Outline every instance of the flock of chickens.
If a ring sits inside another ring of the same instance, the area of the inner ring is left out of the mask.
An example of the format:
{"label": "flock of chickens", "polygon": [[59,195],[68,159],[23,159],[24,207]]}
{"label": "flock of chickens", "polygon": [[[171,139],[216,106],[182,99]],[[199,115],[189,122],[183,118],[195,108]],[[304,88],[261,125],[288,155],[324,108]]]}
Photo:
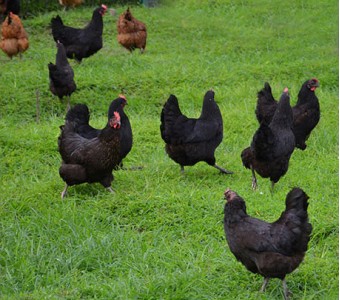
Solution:
{"label": "flock of chickens", "polygon": [[[81,61],[102,49],[103,16],[108,8],[104,4],[93,11],[92,19],[85,28],[79,29],[64,25],[59,15],[51,20],[52,34],[57,46],[56,64],[48,64],[51,92],[59,97],[68,97],[68,111],[58,139],[58,148],[63,161],[58,172],[66,184],[62,194],[62,199],[66,195],[68,187],[84,183],[99,183],[112,192],[113,170],[123,167],[122,161],[131,150],[133,141],[131,125],[124,109],[128,99],[123,95],[112,101],[108,109],[107,122],[103,129],[93,128],[89,123],[90,115],[88,107],[83,104],[77,104],[71,108],[69,98],[76,89],[73,72],[67,58]],[[304,258],[312,230],[307,213],[308,197],[302,189],[294,188],[287,194],[285,210],[276,222],[268,223],[249,216],[246,211],[245,201],[235,192],[229,189],[225,191],[224,227],[227,241],[232,252],[238,260],[242,262],[249,271],[262,275],[265,279],[261,290],[264,290],[270,278],[279,278],[283,281],[284,297],[289,299],[289,293],[284,277],[297,268]],[[257,184],[255,173],[271,180],[273,190],[275,184],[288,170],[290,158],[295,148],[306,150],[306,142],[311,132],[319,122],[320,116],[319,102],[314,90],[320,85],[317,79],[313,78],[302,83],[296,105],[291,108],[288,88],[284,89],[278,101],[274,99],[269,83],[265,83],[263,89],[258,92],[257,104],[255,112],[259,126],[253,137],[251,145],[242,151],[241,157],[244,167],[252,171],[252,188],[256,190]],[[160,134],[165,143],[165,149],[170,158],[179,164],[182,172],[185,166],[191,166],[203,161],[225,174],[233,173],[217,165],[214,153],[223,138],[223,121],[221,112],[214,98],[214,90],[208,90],[204,96],[201,114],[197,119],[187,117],[181,113],[177,97],[171,94],[163,107],[160,118]],[[27,35],[17,14],[20,7],[17,0],[0,1],[1,12],[7,15],[2,25],[0,48],[10,57],[24,52],[28,47]],[[120,44],[130,51],[139,48],[143,54],[146,46],[147,33],[145,24],[134,18],[128,8],[119,18],[117,24],[118,33],[117,38]]]}
{"label": "flock of chickens", "polygon": [[[294,188],[287,194],[285,210],[276,222],[270,223],[251,217],[247,214],[244,200],[228,188],[225,193],[226,202],[224,212],[224,226],[227,242],[232,252],[238,260],[242,262],[250,272],[261,274],[265,279],[260,291],[264,291],[270,278],[279,278],[283,281],[284,298],[289,299],[289,293],[284,276],[297,268],[304,258],[312,230],[312,226],[308,220],[308,197],[302,189]],[[255,190],[257,186],[255,172],[264,178],[270,178],[273,188],[275,183],[287,172],[290,158],[295,148],[306,150],[306,142],[311,132],[319,122],[320,116],[320,111],[318,99],[315,94],[315,90],[319,85],[318,80],[314,78],[304,82],[300,90],[296,105],[292,108],[290,104],[290,97],[286,87],[278,102],[273,97],[269,83],[265,83],[264,88],[258,92],[258,99],[255,113],[259,123],[259,127],[253,136],[251,145],[242,151],[241,158],[244,166],[252,171],[252,186]],[[204,97],[201,115],[198,119],[188,118],[181,113],[176,96],[170,95],[161,112],[161,123],[160,128],[162,138],[166,144],[165,148],[170,158],[180,165],[183,172],[185,166],[190,166],[202,161],[216,168],[225,174],[233,173],[217,165],[214,152],[223,139],[223,122],[221,113],[217,104],[214,99],[214,91],[208,90]]]}

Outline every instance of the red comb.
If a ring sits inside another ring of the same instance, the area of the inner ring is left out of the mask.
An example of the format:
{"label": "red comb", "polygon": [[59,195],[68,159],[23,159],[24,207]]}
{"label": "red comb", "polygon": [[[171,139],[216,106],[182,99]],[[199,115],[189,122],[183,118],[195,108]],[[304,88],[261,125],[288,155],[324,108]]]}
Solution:
{"label": "red comb", "polygon": [[114,112],[114,116],[117,122],[120,122],[120,116],[119,112],[115,111]]}
{"label": "red comb", "polygon": [[124,99],[126,102],[127,100],[126,98],[125,95],[121,94],[120,93],[118,97]]}
{"label": "red comb", "polygon": [[102,4],[101,7],[105,9],[103,10],[107,10],[107,6],[104,4]]}

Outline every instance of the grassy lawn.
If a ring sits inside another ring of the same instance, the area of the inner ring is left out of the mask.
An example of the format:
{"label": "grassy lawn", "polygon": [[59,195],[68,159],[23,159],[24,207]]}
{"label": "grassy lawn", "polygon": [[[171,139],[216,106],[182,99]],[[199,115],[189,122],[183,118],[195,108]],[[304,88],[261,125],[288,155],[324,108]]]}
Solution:
{"label": "grassy lawn", "polygon": [[[338,2],[325,0],[249,1],[214,0],[204,1],[183,0],[149,9],[141,6],[130,6],[132,13],[148,25],[147,51],[142,55],[137,51],[131,54],[118,44],[116,38],[116,18],[107,13],[104,19],[104,48],[80,64],[71,61],[78,89],[71,97],[71,103],[86,103],[91,110],[91,125],[103,128],[109,103],[123,91],[129,103],[125,110],[133,128],[134,142],[132,150],[124,161],[125,166],[143,166],[142,170],[116,171],[113,186],[116,192],[113,196],[98,184],[70,187],[67,198],[61,201],[60,194],[64,185],[58,173],[61,160],[57,148],[58,127],[64,123],[66,104],[50,94],[47,63],[55,61],[56,48],[49,27],[50,18],[59,13],[66,25],[84,26],[91,17],[93,8],[82,7],[74,10],[50,12],[22,21],[29,35],[30,47],[21,60],[17,57],[10,61],[4,53],[0,55],[0,299],[282,299],[282,288],[280,280],[272,280],[265,294],[258,293],[263,278],[249,272],[237,261],[228,248],[223,231],[223,192],[229,186],[246,200],[249,215],[269,221],[275,221],[284,209],[284,198],[292,187],[299,186],[310,196],[309,212],[313,233],[304,262],[286,279],[294,299],[338,299],[338,106]],[[284,87],[288,87],[294,105],[302,82],[313,77],[319,78],[320,86],[316,91],[321,107],[321,121],[308,139],[306,151],[296,150],[291,157],[289,171],[276,185],[272,194],[269,180],[258,177],[259,189],[254,192],[251,188],[251,172],[243,167],[240,156],[242,150],[249,145],[258,125],[255,116],[256,95],[266,80],[271,84],[274,96],[278,98]],[[216,152],[217,164],[232,171],[234,175],[220,175],[217,170],[203,163],[185,169],[184,175],[180,175],[180,167],[166,155],[159,129],[161,108],[171,92],[177,96],[183,113],[191,117],[199,117],[204,93],[212,87],[224,119],[224,139]],[[36,120],[37,93],[40,101],[40,121]],[[114,7],[119,15],[127,7]]]}

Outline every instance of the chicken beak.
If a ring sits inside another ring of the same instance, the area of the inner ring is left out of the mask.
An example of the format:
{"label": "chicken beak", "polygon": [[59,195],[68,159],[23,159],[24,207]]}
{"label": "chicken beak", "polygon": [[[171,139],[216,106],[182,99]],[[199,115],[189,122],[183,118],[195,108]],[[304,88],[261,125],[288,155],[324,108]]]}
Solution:
{"label": "chicken beak", "polygon": [[317,87],[318,88],[320,86],[319,81],[315,78],[313,78],[312,80],[312,84],[311,82],[310,87],[311,91],[315,91]]}

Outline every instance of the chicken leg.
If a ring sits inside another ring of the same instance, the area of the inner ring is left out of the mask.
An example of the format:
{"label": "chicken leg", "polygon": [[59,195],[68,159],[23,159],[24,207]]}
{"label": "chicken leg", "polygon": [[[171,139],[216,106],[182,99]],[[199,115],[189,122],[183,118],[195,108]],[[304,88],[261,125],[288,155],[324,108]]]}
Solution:
{"label": "chicken leg", "polygon": [[108,191],[114,194],[115,193],[111,186],[110,186],[106,188]]}
{"label": "chicken leg", "polygon": [[68,187],[68,185],[66,184],[64,189],[61,194],[61,197],[63,200],[66,195]]}
{"label": "chicken leg", "polygon": [[271,181],[271,193],[275,192],[274,191],[275,182],[273,181]]}
{"label": "chicken leg", "polygon": [[256,190],[257,186],[257,181],[256,177],[255,172],[252,166],[249,167],[251,167],[252,175],[252,189],[255,190]]}
{"label": "chicken leg", "polygon": [[233,174],[233,172],[227,170],[215,164],[213,167],[214,167],[220,171],[221,173],[226,174]]}
{"label": "chicken leg", "polygon": [[268,284],[270,278],[268,277],[267,276],[264,280],[263,284],[260,290],[260,292],[264,292]]}
{"label": "chicken leg", "polygon": [[289,291],[285,278],[282,281],[283,288],[284,294],[284,298],[285,300],[289,300],[291,295],[293,294]]}
{"label": "chicken leg", "polygon": [[70,95],[67,95],[67,105],[66,112],[68,112],[69,111],[71,107],[70,102]]}
{"label": "chicken leg", "polygon": [[[289,290],[287,286],[287,284],[285,279],[285,277],[282,281],[284,295],[284,299],[287,300],[289,300],[292,293]],[[260,292],[264,292],[265,291],[267,286],[270,279],[269,277],[266,277],[264,280],[263,284],[260,290]]]}

